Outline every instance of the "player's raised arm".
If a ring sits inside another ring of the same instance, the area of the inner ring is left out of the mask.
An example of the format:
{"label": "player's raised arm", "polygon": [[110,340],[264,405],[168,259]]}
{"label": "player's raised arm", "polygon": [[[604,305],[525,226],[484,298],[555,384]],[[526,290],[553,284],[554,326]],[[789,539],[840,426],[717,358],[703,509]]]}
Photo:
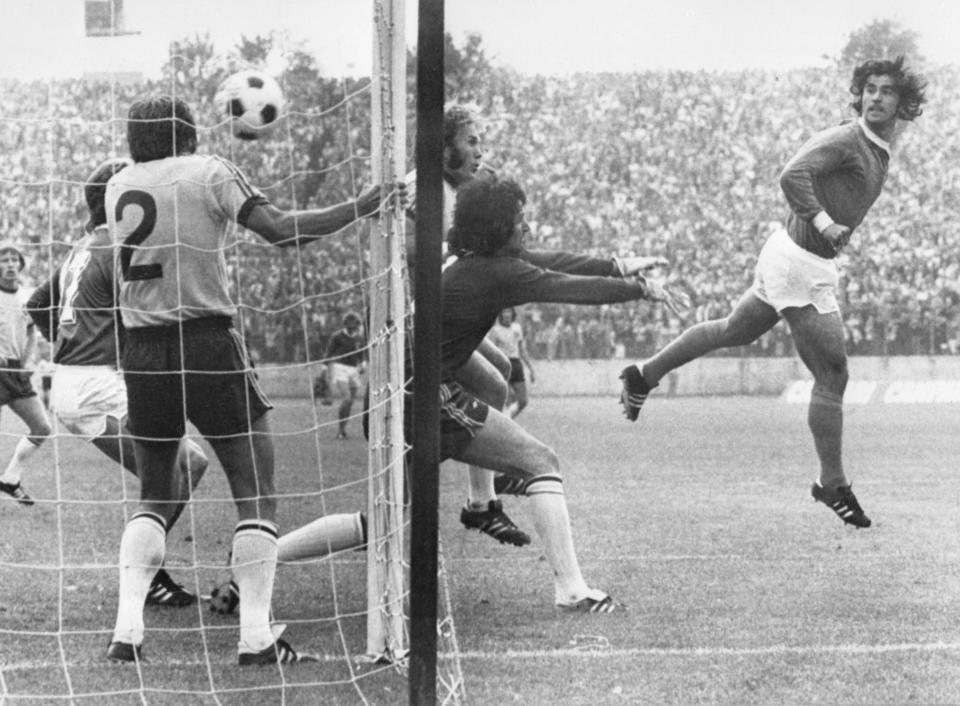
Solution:
{"label": "player's raised arm", "polygon": [[[374,215],[381,207],[383,190],[379,184],[365,188],[358,197],[325,208],[298,210],[283,210],[269,203],[261,203],[252,208],[243,225],[275,245],[282,247],[302,246],[339,231],[360,219]],[[398,184],[393,192],[387,195],[403,199],[404,185]]]}

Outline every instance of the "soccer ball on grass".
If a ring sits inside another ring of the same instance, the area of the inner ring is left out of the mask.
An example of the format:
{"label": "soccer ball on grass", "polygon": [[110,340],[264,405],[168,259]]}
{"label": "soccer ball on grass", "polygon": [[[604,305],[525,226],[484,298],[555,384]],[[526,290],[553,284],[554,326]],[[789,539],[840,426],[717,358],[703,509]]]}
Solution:
{"label": "soccer ball on grass", "polygon": [[236,73],[227,78],[216,91],[215,103],[230,120],[232,132],[236,137],[246,140],[254,140],[268,133],[276,124],[283,110],[285,103],[283,92],[278,82],[262,71],[249,70]]}

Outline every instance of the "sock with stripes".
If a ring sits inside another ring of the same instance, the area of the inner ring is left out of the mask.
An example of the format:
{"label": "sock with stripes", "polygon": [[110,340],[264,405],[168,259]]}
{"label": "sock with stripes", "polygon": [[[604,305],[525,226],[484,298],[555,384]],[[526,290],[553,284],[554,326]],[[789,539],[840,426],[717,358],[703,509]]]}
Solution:
{"label": "sock with stripes", "polygon": [[240,635],[239,648],[241,652],[258,652],[274,643],[274,636],[270,626],[270,612],[278,552],[278,529],[275,523],[265,520],[253,520],[239,521],[234,534],[232,552],[232,572],[242,599],[240,603]]}
{"label": "sock with stripes", "polygon": [[143,611],[147,594],[154,575],[163,562],[165,550],[166,528],[164,518],[151,512],[139,512],[131,518],[124,529],[119,551],[119,597],[117,619],[112,640],[137,645],[143,643],[144,631]]}
{"label": "sock with stripes", "polygon": [[543,543],[546,556],[555,575],[555,601],[559,603],[572,603],[584,597],[590,591],[581,573],[574,547],[570,522],[561,477],[553,474],[543,474],[530,479],[527,484],[526,493],[530,500],[534,526]]}

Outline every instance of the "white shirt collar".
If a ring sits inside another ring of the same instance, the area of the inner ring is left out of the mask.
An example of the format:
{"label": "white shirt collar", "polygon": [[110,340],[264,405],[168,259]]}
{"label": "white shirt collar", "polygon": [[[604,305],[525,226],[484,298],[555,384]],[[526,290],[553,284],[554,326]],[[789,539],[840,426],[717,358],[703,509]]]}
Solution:
{"label": "white shirt collar", "polygon": [[863,130],[867,138],[883,149],[889,154],[891,153],[890,143],[880,137],[868,127],[864,118],[861,115],[858,120],[858,123]]}

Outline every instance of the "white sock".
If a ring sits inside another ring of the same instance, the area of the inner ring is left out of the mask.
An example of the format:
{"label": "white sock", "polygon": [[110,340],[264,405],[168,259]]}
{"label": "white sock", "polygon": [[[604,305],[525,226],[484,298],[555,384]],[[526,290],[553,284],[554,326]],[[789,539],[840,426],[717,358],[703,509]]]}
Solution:
{"label": "white sock", "polygon": [[270,612],[278,549],[278,532],[276,524],[265,520],[246,520],[238,523],[233,539],[232,560],[233,565],[232,572],[242,598],[239,609],[240,617],[240,639],[238,647],[241,652],[259,652],[274,643],[274,637],[270,627]]}
{"label": "white sock", "polygon": [[581,572],[574,548],[569,518],[561,478],[556,475],[542,475],[532,478],[528,483],[526,493],[530,499],[534,525],[544,545],[545,553],[555,576],[555,603],[573,603],[584,597],[589,591]]}
{"label": "white sock", "polygon": [[0,481],[15,485],[19,483],[21,479],[21,467],[24,462],[37,451],[40,445],[36,443],[29,437],[23,435],[18,441],[11,459],[8,464]]}
{"label": "white sock", "polygon": [[496,493],[494,487],[494,473],[486,469],[475,466],[469,466],[468,470],[469,482],[469,489],[468,502],[473,506],[478,507],[487,508],[489,501],[497,499]]}
{"label": "white sock", "polygon": [[166,530],[164,518],[149,512],[141,512],[134,515],[125,527],[121,541],[119,555],[119,593],[118,610],[113,640],[138,645],[143,642],[144,634],[143,610],[147,594],[154,575],[162,564],[165,551]]}
{"label": "white sock", "polygon": [[361,513],[326,515],[280,537],[278,544],[278,561],[286,562],[323,557],[329,554],[362,546],[365,540]]}

